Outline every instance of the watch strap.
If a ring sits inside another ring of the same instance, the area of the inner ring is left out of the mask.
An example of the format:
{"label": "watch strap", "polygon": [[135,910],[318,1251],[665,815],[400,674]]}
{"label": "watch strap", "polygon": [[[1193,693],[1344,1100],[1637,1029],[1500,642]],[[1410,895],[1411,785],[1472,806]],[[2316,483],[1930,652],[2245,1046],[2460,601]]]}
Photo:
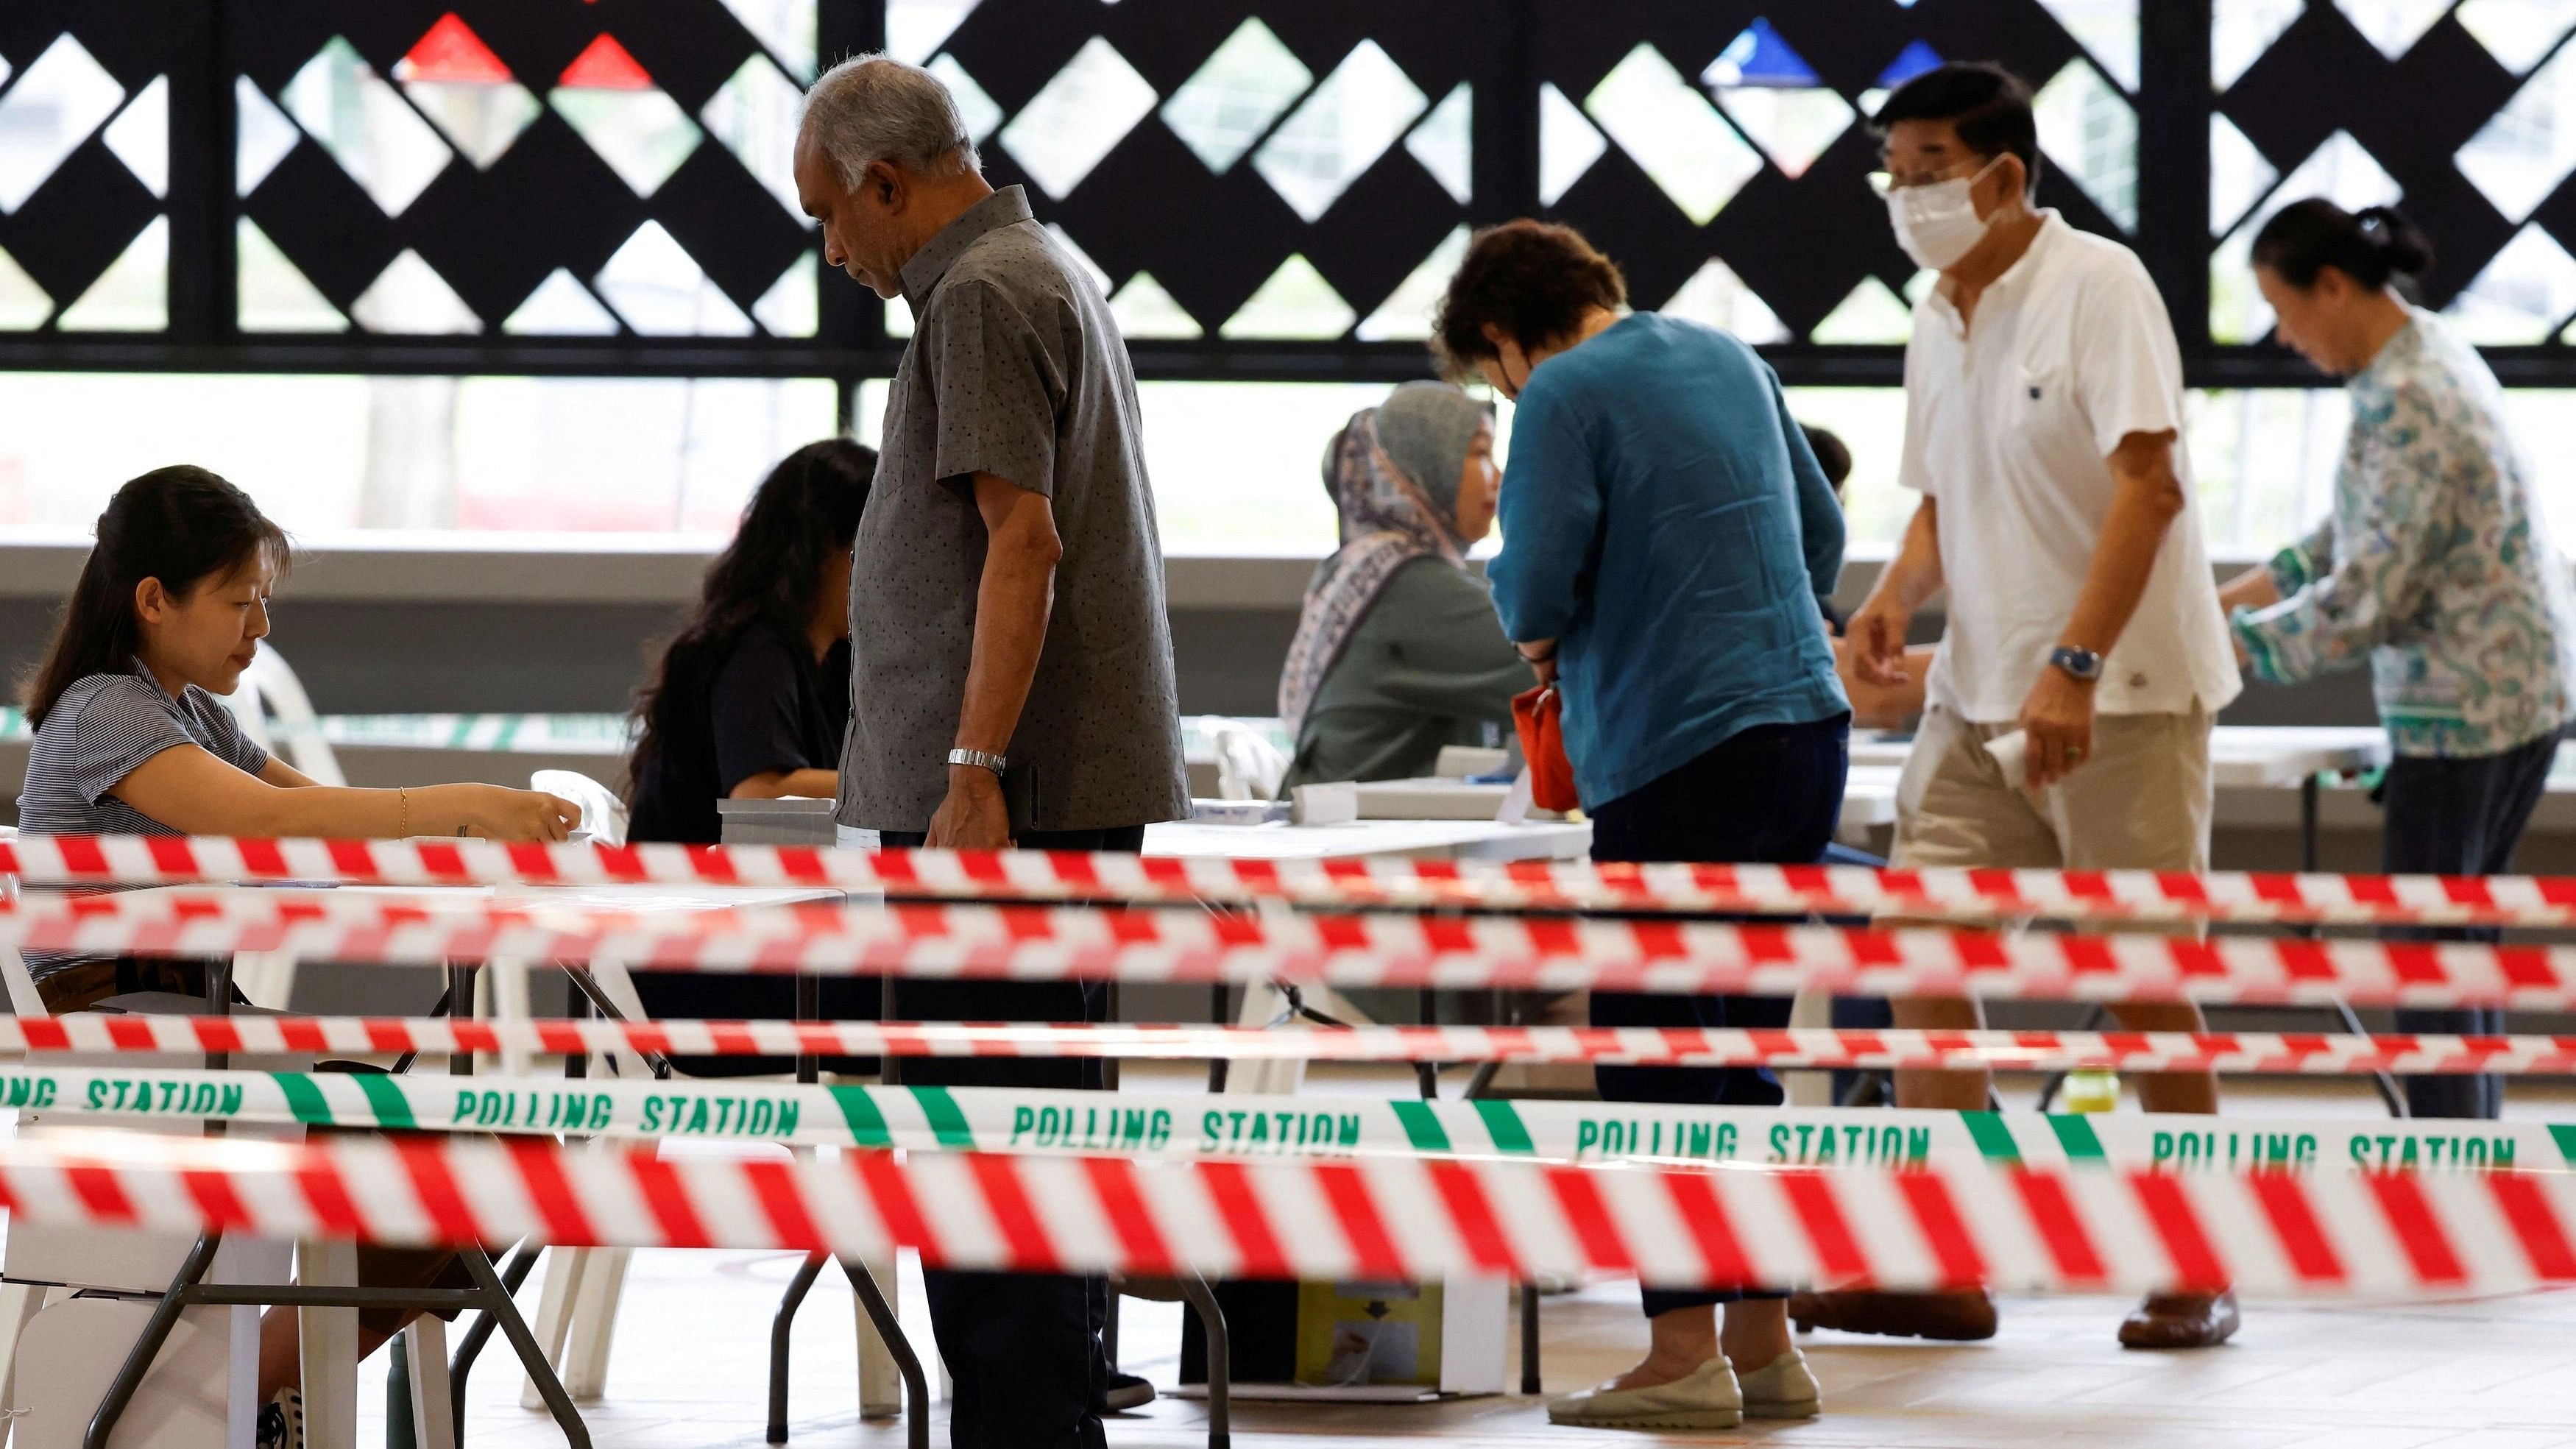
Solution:
{"label": "watch strap", "polygon": [[2050,663],[2071,677],[2083,681],[2097,680],[2101,675],[2103,667],[2102,656],[2092,651],[2072,646],[2059,646],[2051,652]]}
{"label": "watch strap", "polygon": [[1006,772],[1008,761],[1005,755],[960,748],[953,748],[947,753],[946,762],[949,766],[972,766],[989,770],[999,778]]}

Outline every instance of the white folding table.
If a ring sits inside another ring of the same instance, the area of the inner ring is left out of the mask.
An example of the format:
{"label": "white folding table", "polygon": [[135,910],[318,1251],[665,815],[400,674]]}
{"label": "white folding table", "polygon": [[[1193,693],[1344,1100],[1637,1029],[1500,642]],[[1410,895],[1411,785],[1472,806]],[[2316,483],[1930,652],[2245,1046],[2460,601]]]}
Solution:
{"label": "white folding table", "polygon": [[[685,883],[558,885],[395,886],[304,884],[256,885],[191,884],[150,887],[130,893],[132,897],[168,896],[273,903],[285,898],[320,900],[359,894],[435,912],[503,901],[531,911],[541,922],[551,907],[572,913],[605,910],[647,915],[752,909],[847,898],[848,892],[828,887],[743,886]],[[307,1442],[319,1449],[354,1449],[356,1418],[356,1311],[339,1307],[301,1308],[305,1371],[304,1394]],[[492,975],[494,1016],[522,1020],[531,1014],[527,972],[535,962],[497,960],[481,964]],[[325,1286],[348,1278],[354,1262],[345,1244],[314,1243],[298,1249],[313,1262],[307,1280]],[[451,1008],[457,1015],[472,1015],[474,992],[465,967],[450,971]],[[541,1323],[538,1336],[558,1353],[571,1324],[567,1321]],[[504,1072],[521,1075],[529,1067],[523,1048],[504,1053]],[[562,1391],[548,1382],[538,1390],[547,1396]],[[561,1295],[567,1310],[574,1294]]]}

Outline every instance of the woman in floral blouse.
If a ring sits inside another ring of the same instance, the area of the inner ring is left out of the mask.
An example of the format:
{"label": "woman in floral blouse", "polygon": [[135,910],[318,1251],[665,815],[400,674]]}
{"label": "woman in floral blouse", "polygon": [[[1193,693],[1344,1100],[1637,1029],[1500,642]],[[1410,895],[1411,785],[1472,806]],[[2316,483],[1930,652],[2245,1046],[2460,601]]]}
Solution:
{"label": "woman in floral blouse", "polygon": [[[2512,438],[2500,386],[2477,352],[2434,315],[2408,305],[2391,285],[2428,267],[2432,256],[2418,231],[2387,207],[2349,214],[2327,200],[2303,200],[2284,209],[2262,229],[2252,250],[2258,285],[2278,316],[2278,337],[2325,371],[2347,377],[2354,410],[2329,519],[2313,534],[2223,590],[2239,648],[2256,678],[2283,684],[2370,662],[2378,708],[2395,756],[2385,782],[2384,869],[2478,876],[2503,872],[2545,786],[2561,735],[2576,708],[2576,599],[2568,562],[2551,539],[2531,464]],[[2501,1112],[2500,1078],[2449,1077],[2408,1082],[2413,1116],[2493,1117]],[[2399,1011],[2400,1031],[2502,1031],[2501,1011]]]}

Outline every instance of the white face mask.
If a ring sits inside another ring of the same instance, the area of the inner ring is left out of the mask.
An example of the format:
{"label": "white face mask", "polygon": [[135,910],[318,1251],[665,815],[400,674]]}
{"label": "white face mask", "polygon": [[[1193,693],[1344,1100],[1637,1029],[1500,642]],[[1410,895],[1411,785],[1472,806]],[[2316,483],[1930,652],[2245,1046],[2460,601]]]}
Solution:
{"label": "white face mask", "polygon": [[2000,162],[2000,156],[1972,176],[1921,185],[1891,188],[1885,195],[1897,243],[1918,266],[1935,271],[1946,270],[1972,251],[1988,232],[1990,221],[1979,217],[1971,194],[1973,186]]}

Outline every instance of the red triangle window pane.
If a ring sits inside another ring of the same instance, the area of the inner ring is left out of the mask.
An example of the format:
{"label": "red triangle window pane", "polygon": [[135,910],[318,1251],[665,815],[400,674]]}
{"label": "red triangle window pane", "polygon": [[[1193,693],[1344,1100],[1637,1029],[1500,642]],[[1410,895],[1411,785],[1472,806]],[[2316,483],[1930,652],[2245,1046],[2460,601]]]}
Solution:
{"label": "red triangle window pane", "polygon": [[443,16],[395,67],[396,78],[405,82],[454,83],[508,83],[514,79],[507,66],[455,12]]}
{"label": "red triangle window pane", "polygon": [[657,88],[650,75],[613,36],[603,33],[568,66],[559,80],[565,88],[623,90],[649,90]]}

